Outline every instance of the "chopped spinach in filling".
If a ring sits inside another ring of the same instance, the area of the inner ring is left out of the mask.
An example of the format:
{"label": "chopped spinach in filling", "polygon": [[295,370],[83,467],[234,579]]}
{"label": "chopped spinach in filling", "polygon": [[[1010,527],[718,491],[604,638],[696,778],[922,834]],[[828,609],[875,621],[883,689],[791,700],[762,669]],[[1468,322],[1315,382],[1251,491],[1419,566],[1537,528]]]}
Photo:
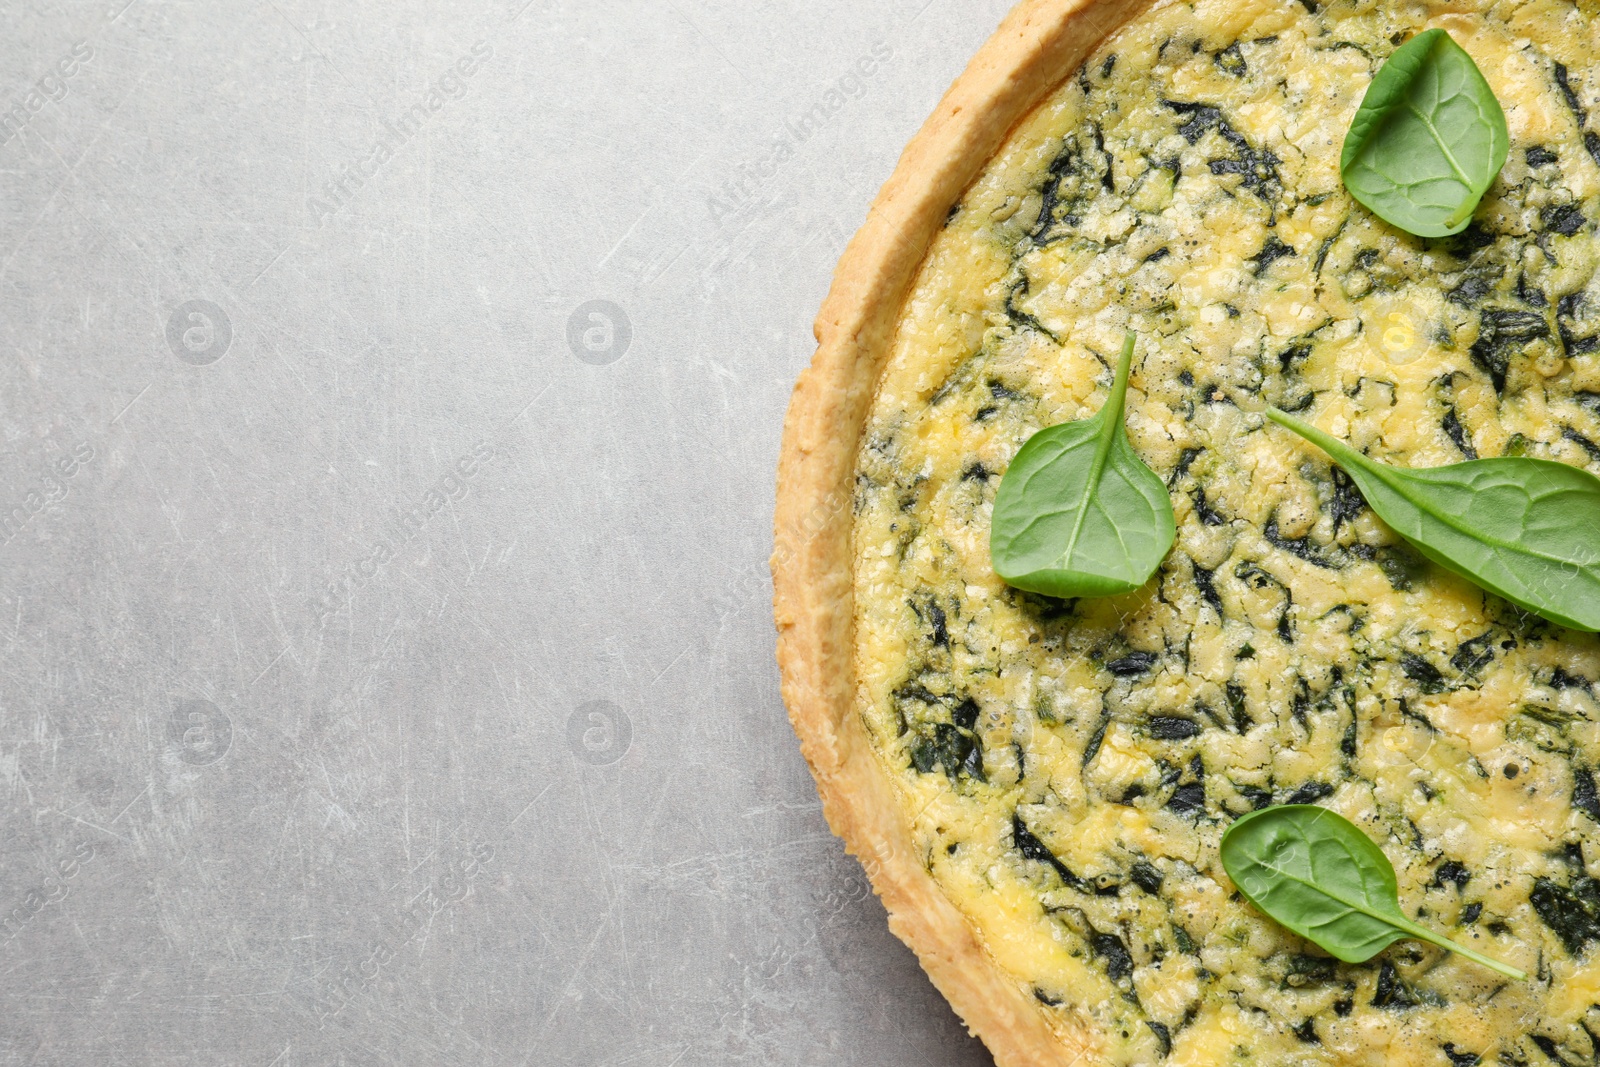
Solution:
{"label": "chopped spinach in filling", "polygon": [[[1159,5],[1111,38],[1026,121],[951,215],[910,298],[858,457],[855,594],[863,714],[935,879],[1044,1012],[1089,1021],[1116,1064],[1571,1064],[1600,1062],[1600,642],[1540,621],[1428,563],[1379,522],[1328,457],[1254,414],[1269,401],[1390,463],[1426,467],[1482,456],[1529,455],[1600,469],[1600,28],[1591,9],[1552,0],[1426,8],[1377,3],[1196,2]],[[1178,542],[1148,586],[1127,596],[1062,602],[1009,589],[988,565],[989,513],[1002,472],[1030,433],[1097,410],[1124,330],[1142,339],[1127,404],[1130,441],[1172,490]],[[1445,26],[1483,69],[1507,113],[1512,155],[1465,233],[1431,242],[1376,220],[1341,188],[1337,161],[1345,129],[1374,71],[1397,45],[1429,24]],[[1364,965],[1340,964],[1266,919],[1232,890],[1216,854],[1230,820],[1271,803],[1325,803],[1363,827],[1395,863],[1406,914],[1536,976],[1518,984],[1429,945],[1402,941]]]}

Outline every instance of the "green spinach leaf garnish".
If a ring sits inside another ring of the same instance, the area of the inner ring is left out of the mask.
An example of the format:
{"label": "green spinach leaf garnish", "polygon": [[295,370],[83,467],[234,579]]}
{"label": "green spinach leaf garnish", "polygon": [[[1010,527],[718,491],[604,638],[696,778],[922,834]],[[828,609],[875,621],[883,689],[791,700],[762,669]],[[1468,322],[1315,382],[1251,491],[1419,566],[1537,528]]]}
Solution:
{"label": "green spinach leaf garnish", "polygon": [[1509,978],[1526,980],[1525,972],[1479,954],[1411,921],[1400,911],[1396,871],[1379,847],[1358,827],[1331,810],[1317,806],[1289,804],[1262,809],[1238,819],[1224,834],[1219,849],[1225,871],[1241,892],[1266,915],[1345,962],[1364,962],[1398,939],[1418,938],[1462,955]]}
{"label": "green spinach leaf garnish", "polygon": [[1101,596],[1131,591],[1146,583],[1175,540],[1175,520],[1165,483],[1135,454],[1124,430],[1124,406],[1135,340],[1131,332],[1125,339],[1109,395],[1097,415],[1038,431],[1022,446],[1003,477],[994,506],[990,542],[993,570],[1015,588],[1058,597]]}
{"label": "green spinach leaf garnish", "polygon": [[1375,513],[1427,558],[1502,597],[1561,626],[1591,632],[1600,631],[1600,480],[1584,470],[1554,461],[1502,457],[1422,469],[1398,468],[1375,460],[1278,409],[1269,407],[1264,414],[1329,453],[1354,481]]}
{"label": "green spinach leaf garnish", "polygon": [[1460,232],[1506,161],[1509,144],[1506,118],[1490,87],[1471,57],[1443,29],[1430,29],[1396,49],[1374,77],[1352,121],[1342,148],[1341,171],[1344,182],[1355,199],[1386,221],[1419,237],[1440,237]]}

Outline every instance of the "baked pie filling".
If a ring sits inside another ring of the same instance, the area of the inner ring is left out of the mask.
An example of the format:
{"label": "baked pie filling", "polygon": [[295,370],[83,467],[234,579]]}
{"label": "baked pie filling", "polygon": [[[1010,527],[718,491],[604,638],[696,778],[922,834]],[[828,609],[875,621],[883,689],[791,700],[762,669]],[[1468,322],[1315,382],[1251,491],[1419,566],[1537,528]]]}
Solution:
{"label": "baked pie filling", "polygon": [[[1273,403],[1385,462],[1419,468],[1502,454],[1550,458],[1600,471],[1600,32],[1585,9],[1566,2],[1401,4],[1199,0],[1157,5],[1116,32],[1018,128],[955,209],[929,252],[903,314],[857,457],[854,584],[859,708],[930,873],[998,964],[1066,1023],[1087,1017],[1113,1064],[1587,1064],[1600,1059],[1600,643],[1552,625],[1429,563],[1377,520],[1329,457],[1260,416]],[[1014,591],[991,572],[988,519],[1002,472],[1032,432],[1098,410],[1125,330],[1139,336],[1126,422],[1134,448],[1170,486],[1179,535],[1157,576],[1135,594],[1065,601]],[[1506,110],[1511,157],[1464,234],[1430,241],[1400,233],[1354,202],[1339,180],[1341,141],[1372,75],[1399,43],[1431,25],[1444,28],[1473,55]],[[1365,964],[1342,964],[1269,920],[1234,891],[1217,858],[1220,835],[1241,814],[1286,802],[1320,802],[1357,823],[1395,863],[1406,915],[1533,976],[1518,983],[1428,944],[1403,940]]]}

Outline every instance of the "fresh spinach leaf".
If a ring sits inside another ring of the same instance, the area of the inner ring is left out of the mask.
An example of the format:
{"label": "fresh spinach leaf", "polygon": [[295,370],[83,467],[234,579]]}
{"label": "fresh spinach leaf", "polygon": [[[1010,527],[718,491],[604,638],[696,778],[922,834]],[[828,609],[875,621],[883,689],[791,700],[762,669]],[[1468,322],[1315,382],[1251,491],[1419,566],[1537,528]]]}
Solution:
{"label": "fresh spinach leaf", "polygon": [[1422,469],[1405,469],[1381,463],[1276,408],[1267,408],[1267,416],[1328,452],[1350,476],[1376,514],[1427,558],[1494,593],[1561,626],[1591,632],[1600,629],[1600,479],[1579,468],[1552,461],[1502,457]]}
{"label": "fresh spinach leaf", "polygon": [[1057,597],[1102,596],[1132,591],[1147,581],[1175,541],[1174,514],[1164,482],[1134,453],[1123,426],[1125,400],[1135,340],[1131,333],[1126,337],[1108,398],[1095,416],[1038,431],[1023,445],[1005,473],[995,498],[990,540],[993,570],[1013,587]]}
{"label": "fresh spinach leaf", "polygon": [[1490,87],[1471,57],[1441,28],[1424,31],[1396,50],[1374,77],[1352,121],[1342,148],[1341,171],[1344,182],[1354,198],[1386,221],[1419,237],[1440,237],[1465,230],[1478,203],[1505,164],[1509,142],[1505,116]]}
{"label": "fresh spinach leaf", "polygon": [[1399,908],[1396,871],[1379,847],[1357,827],[1331,810],[1313,805],[1283,805],[1252,812],[1234,822],[1224,834],[1220,846],[1221,861],[1230,879],[1247,898],[1271,918],[1345,962],[1364,962],[1395,941],[1408,937],[1424,940],[1462,955],[1508,977],[1525,981],[1526,973],[1457,944],[1407,919]]}

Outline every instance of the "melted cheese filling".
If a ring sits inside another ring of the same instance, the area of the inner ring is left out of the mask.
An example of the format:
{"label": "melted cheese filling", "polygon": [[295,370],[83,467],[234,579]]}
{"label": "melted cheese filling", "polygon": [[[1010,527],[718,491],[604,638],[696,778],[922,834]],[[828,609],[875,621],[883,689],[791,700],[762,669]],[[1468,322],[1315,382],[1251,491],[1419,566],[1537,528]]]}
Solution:
{"label": "melted cheese filling", "polygon": [[[1600,200],[1600,28],[1569,2],[1392,4],[1199,0],[1161,5],[1119,31],[1016,130],[936,239],[909,301],[858,456],[855,562],[859,704],[886,773],[894,778],[927,867],[999,963],[1056,1018],[1089,1023],[1109,1064],[1586,1064],[1600,1057],[1600,714],[1597,640],[1540,622],[1423,560],[1377,520],[1324,454],[1252,413],[1271,401],[1388,463],[1422,467],[1510,453],[1600,467],[1600,296],[1595,235]],[[1171,486],[1178,543],[1148,586],[1128,596],[1062,602],[1009,590],[989,568],[989,516],[1002,471],[1031,432],[1097,411],[1125,328],[1140,336],[1126,423],[1135,449]],[[1466,234],[1430,242],[1377,221],[1344,192],[1337,167],[1344,131],[1373,73],[1399,42],[1430,25],[1444,26],[1475,57],[1507,111],[1512,156]],[[1428,945],[1402,941],[1364,965],[1339,964],[1239,899],[1217,860],[1218,838],[1233,818],[1268,803],[1322,802],[1366,829],[1394,862],[1407,915],[1536,975],[1518,984]]]}

